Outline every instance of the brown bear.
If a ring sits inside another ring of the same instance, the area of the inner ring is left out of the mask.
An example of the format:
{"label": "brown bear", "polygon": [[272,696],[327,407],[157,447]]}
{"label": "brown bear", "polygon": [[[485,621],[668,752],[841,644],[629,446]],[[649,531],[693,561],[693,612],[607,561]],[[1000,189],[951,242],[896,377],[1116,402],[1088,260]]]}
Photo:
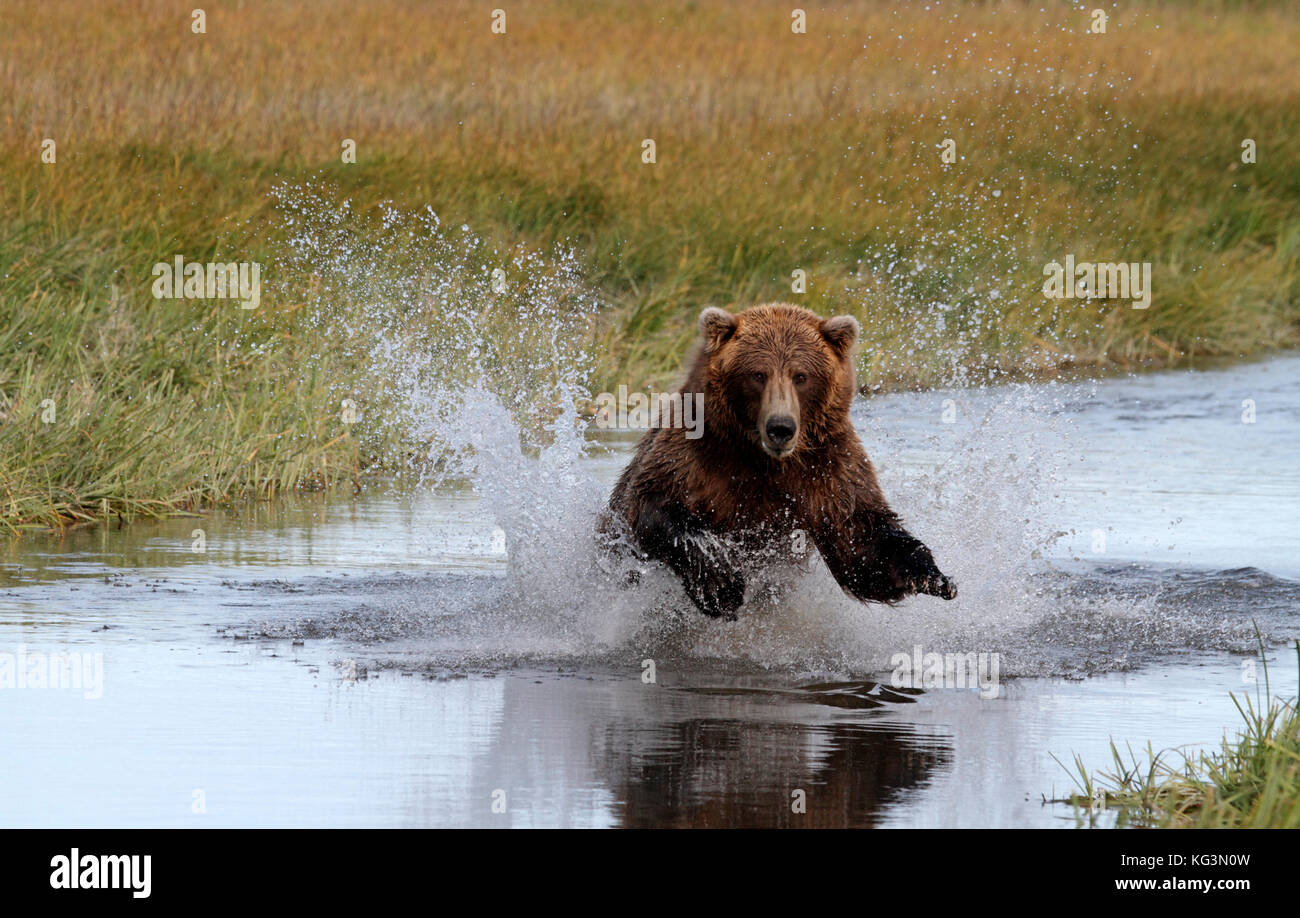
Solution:
{"label": "brown bear", "polygon": [[760,560],[807,536],[842,589],[859,600],[892,603],[917,592],[953,599],[957,589],[939,570],[928,548],[906,531],[887,503],[848,414],[856,390],[852,352],[859,334],[858,321],[847,315],[824,320],[809,310],[787,304],[768,304],[731,314],[719,308],[705,308],[699,319],[702,341],[679,393],[683,401],[703,393],[703,431],[670,416],[676,401],[665,404],[665,417],[641,439],[636,454],[616,484],[600,529],[608,536],[617,535],[639,558],[662,562],[680,577],[691,600],[707,615],[732,619],[743,602],[746,573]]}

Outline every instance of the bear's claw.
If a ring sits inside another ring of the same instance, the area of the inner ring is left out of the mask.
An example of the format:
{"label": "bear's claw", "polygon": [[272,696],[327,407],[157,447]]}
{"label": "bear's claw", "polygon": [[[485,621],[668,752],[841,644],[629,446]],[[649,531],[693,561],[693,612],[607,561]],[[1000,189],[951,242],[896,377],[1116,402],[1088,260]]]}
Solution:
{"label": "bear's claw", "polygon": [[733,621],[737,619],[737,611],[743,603],[745,587],[743,578],[715,571],[705,575],[701,578],[704,582],[695,584],[693,589],[688,589],[688,594],[702,612],[710,617]]}
{"label": "bear's claw", "polygon": [[945,576],[940,574],[925,579],[920,585],[917,591],[919,593],[936,596],[949,601],[957,597],[957,586]]}

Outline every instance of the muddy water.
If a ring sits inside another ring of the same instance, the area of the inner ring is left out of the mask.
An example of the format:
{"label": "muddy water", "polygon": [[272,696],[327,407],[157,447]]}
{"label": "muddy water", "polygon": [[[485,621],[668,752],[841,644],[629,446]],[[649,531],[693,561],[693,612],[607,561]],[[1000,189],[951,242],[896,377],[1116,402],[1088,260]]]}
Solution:
{"label": "muddy water", "polygon": [[[1080,385],[896,395],[860,400],[854,416],[895,504],[963,589],[954,604],[920,597],[888,610],[845,601],[816,562],[754,587],[738,623],[708,623],[689,611],[669,579],[652,576],[640,591],[619,591],[576,562],[585,518],[564,509],[613,483],[633,437],[591,442],[573,466],[558,464],[504,501],[490,479],[461,490],[379,488],[168,521],[20,541],[0,551],[0,683],[6,663],[26,676],[0,689],[0,727],[5,738],[0,825],[583,826],[631,825],[1074,826],[1071,809],[1044,801],[1072,789],[1063,761],[1106,766],[1111,742],[1193,749],[1214,744],[1238,722],[1229,694],[1263,689],[1255,627],[1264,635],[1274,694],[1294,695],[1297,669],[1282,642],[1300,633],[1300,357],[1205,371],[1180,371]],[[897,659],[930,652],[997,655],[996,681],[907,685]],[[49,685],[49,653],[73,662],[67,686]]]}

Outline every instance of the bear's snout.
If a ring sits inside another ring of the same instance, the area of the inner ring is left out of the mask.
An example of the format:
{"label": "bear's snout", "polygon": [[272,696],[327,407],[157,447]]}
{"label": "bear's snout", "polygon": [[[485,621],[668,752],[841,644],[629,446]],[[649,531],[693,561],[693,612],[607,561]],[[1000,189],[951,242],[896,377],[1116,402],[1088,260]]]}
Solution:
{"label": "bear's snout", "polygon": [[779,416],[768,419],[765,426],[765,435],[766,444],[773,448],[773,451],[779,454],[785,451],[797,432],[797,424],[794,418],[786,416]]}
{"label": "bear's snout", "polygon": [[800,409],[797,392],[791,380],[782,373],[769,381],[765,387],[757,428],[758,438],[763,451],[771,457],[779,460],[784,459],[795,451],[799,430]]}

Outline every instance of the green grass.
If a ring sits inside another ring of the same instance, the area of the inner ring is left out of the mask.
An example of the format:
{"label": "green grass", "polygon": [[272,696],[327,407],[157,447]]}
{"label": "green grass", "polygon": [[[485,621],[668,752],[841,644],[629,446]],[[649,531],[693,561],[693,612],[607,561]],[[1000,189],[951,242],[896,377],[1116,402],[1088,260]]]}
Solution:
{"label": "green grass", "polygon": [[106,295],[91,278],[114,278],[118,251],[100,235],[53,239],[35,227],[26,227],[0,240],[5,322],[0,335],[0,351],[15,357],[0,364],[0,501],[0,524],[14,530],[111,517],[161,514],[193,508],[253,488],[263,493],[321,483],[350,469],[336,465],[351,453],[347,428],[317,407],[327,405],[329,363],[298,360],[310,346],[288,328],[267,357],[240,350],[234,325],[243,317],[226,309],[121,308],[112,290]]}
{"label": "green grass", "polygon": [[[470,225],[491,252],[578,250],[586,288],[608,304],[578,342],[595,354],[594,385],[667,386],[678,371],[701,307],[789,299],[824,313],[852,312],[865,326],[859,364],[864,386],[963,384],[1068,371],[1154,366],[1201,355],[1248,355],[1300,343],[1300,60],[1300,12],[1288,4],[1125,4],[1105,36],[1085,35],[1086,14],[1065,4],[979,3],[927,9],[855,2],[812,12],[807,36],[791,36],[787,11],[740,3],[521,3],[510,8],[507,36],[492,35],[487,10],[476,4],[299,2],[211,5],[206,36],[188,32],[188,11],[155,0],[18,0],[0,6],[0,524],[9,530],[176,511],[223,499],[349,480],[420,448],[375,410],[353,427],[339,422],[340,395],[368,385],[355,350],[312,319],[323,299],[319,276],[286,263],[290,235],[271,188],[310,184],[332,204],[349,199],[357,241],[374,245],[383,201],[413,213],[432,205],[448,226]],[[261,261],[270,287],[253,313],[220,301],[154,301],[149,268],[179,252],[188,260]],[[1081,259],[1152,262],[1156,289],[1148,311],[1109,301],[1051,301],[1041,295],[1043,264],[1071,253]],[[391,252],[391,278],[422,262],[418,248]],[[430,313],[407,330],[437,339],[439,314]],[[951,135],[962,159],[943,165],[937,146]],[[358,141],[358,163],[340,163],[341,139]],[[1258,163],[1240,163],[1242,138],[1258,141]],[[642,138],[656,139],[658,163],[640,162]],[[57,164],[38,159],[45,137],[58,142]],[[808,272],[808,292],[790,291],[795,268]],[[56,421],[41,421],[44,400],[55,403]],[[514,303],[539,287],[517,283]],[[519,348],[532,339],[506,327]]]}
{"label": "green grass", "polygon": [[[1171,749],[1157,754],[1150,747],[1142,758],[1130,750],[1122,754],[1112,742],[1113,770],[1093,774],[1077,758],[1075,764],[1077,794],[1069,798],[1081,820],[1097,817],[1094,801],[1104,800],[1104,810],[1116,816],[1118,826],[1218,828],[1300,828],[1300,715],[1294,702],[1282,702],[1271,695],[1265,666],[1264,698],[1257,703],[1248,696],[1232,696],[1245,726],[1234,738],[1224,740],[1219,750],[1188,756]],[[1297,663],[1300,667],[1300,643],[1296,643]]]}

